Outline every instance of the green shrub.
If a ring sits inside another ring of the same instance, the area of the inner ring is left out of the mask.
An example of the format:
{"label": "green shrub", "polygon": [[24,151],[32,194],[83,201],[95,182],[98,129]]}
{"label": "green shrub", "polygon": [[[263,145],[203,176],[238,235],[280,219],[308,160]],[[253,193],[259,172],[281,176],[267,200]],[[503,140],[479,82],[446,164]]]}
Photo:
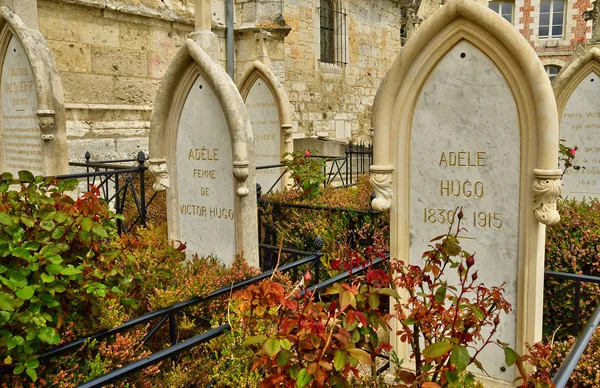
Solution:
{"label": "green shrub", "polygon": [[33,381],[37,379],[38,355],[42,349],[58,344],[61,340],[60,329],[67,322],[80,322],[77,331],[82,333],[93,327],[99,317],[101,301],[106,298],[118,298],[122,292],[119,288],[124,278],[114,265],[121,255],[120,245],[116,242],[117,232],[114,216],[93,190],[75,201],[65,193],[75,188],[77,182],[73,180],[53,182],[40,176],[34,177],[30,172],[20,171],[18,179],[13,179],[12,174],[7,173],[0,175],[0,256],[2,260],[0,267],[0,326],[0,358],[6,364],[15,366],[14,373],[19,374],[24,371]]}
{"label": "green shrub", "polygon": [[[572,374],[567,387],[574,388],[596,388],[600,386],[600,370],[598,367],[600,364],[600,331],[596,330],[584,353],[580,359],[575,369]],[[552,365],[551,374],[555,375],[571,349],[576,340],[576,337],[569,337],[568,339],[553,343],[553,354],[550,360]]]}
{"label": "green shrub", "polygon": [[[545,269],[550,271],[571,273],[595,276],[600,276],[600,202],[597,200],[587,201],[566,200],[558,202],[558,209],[561,215],[560,223],[547,229],[546,242]],[[549,336],[558,328],[557,338],[562,339],[572,331],[574,304],[574,289],[562,293],[565,287],[573,283],[557,280],[546,280],[544,290],[545,294],[544,311],[553,311],[553,314],[544,314],[544,334]],[[594,308],[600,301],[600,289],[598,285],[590,284],[582,284],[580,309],[582,316],[580,327],[582,328]]]}
{"label": "green shrub", "polygon": [[389,213],[364,213],[370,211],[370,205],[372,189],[369,182],[368,176],[364,175],[359,178],[356,187],[340,188],[326,187],[321,197],[317,199],[308,199],[304,197],[296,190],[287,190],[263,196],[263,200],[274,203],[283,203],[304,204],[316,206],[346,209],[345,211],[297,209],[278,206],[274,204],[267,204],[261,213],[261,223],[264,229],[263,233],[267,232],[269,227],[275,228],[278,241],[271,241],[275,245],[279,245],[282,240],[284,247],[310,251],[314,250],[315,239],[320,236],[324,242],[322,250],[325,254],[322,260],[325,270],[332,274],[338,272],[330,267],[334,260],[341,259],[345,261],[351,260],[353,255],[357,253],[364,254],[363,249],[372,245],[376,251],[389,251]]}

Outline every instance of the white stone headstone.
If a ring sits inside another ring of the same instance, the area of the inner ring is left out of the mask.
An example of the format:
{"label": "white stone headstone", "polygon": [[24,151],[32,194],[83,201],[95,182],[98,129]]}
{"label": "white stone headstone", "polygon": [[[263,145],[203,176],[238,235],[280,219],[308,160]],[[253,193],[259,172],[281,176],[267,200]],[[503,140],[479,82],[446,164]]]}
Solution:
{"label": "white stone headstone", "polygon": [[565,140],[565,145],[571,147],[578,146],[575,160],[575,164],[585,167],[585,169],[576,170],[569,168],[563,178],[563,198],[586,199],[600,198],[600,141],[600,102],[600,77],[596,72],[591,72],[577,86],[570,96],[563,110],[560,125],[560,137]]}
{"label": "white stone headstone", "polygon": [[[475,268],[479,273],[479,280],[487,286],[499,286],[505,282],[505,297],[513,307],[512,313],[502,318],[495,337],[515,348],[516,324],[518,261],[520,155],[520,129],[517,107],[511,90],[503,75],[489,57],[467,41],[462,41],[448,52],[429,75],[417,100],[412,122],[410,153],[410,262],[419,264],[431,238],[446,233],[457,208],[462,207],[464,215],[462,226],[467,230],[460,233],[463,248],[475,255]],[[507,381],[515,379],[511,368],[504,372],[499,368],[504,365],[504,351],[496,346],[488,346],[478,358],[492,377]]]}
{"label": "white stone headstone", "polygon": [[38,103],[33,72],[23,47],[16,37],[11,36],[2,65],[0,92],[2,108],[2,116],[0,134],[2,148],[0,158],[0,169],[15,174],[20,170],[28,170],[37,175],[43,173],[42,143],[40,130],[36,113],[38,109]]}
{"label": "white stone headstone", "polygon": [[[282,154],[281,147],[281,135],[279,115],[276,101],[271,91],[266,83],[262,78],[258,78],[254,83],[247,96],[245,102],[253,131],[255,155],[256,166],[263,166],[280,164]],[[256,177],[256,182],[260,184],[263,192],[267,192],[275,183],[283,171],[279,168],[270,168],[272,169],[257,170]],[[281,190],[281,181],[272,189],[277,190]]]}
{"label": "white stone headstone", "polygon": [[176,177],[178,186],[178,201],[176,210],[179,214],[179,239],[187,245],[187,253],[197,253],[201,256],[215,255],[225,264],[230,265],[233,261],[236,251],[234,195],[234,178],[232,174],[232,157],[231,142],[227,124],[222,108],[211,86],[202,76],[198,76],[187,97],[180,118],[177,135],[176,153]]}

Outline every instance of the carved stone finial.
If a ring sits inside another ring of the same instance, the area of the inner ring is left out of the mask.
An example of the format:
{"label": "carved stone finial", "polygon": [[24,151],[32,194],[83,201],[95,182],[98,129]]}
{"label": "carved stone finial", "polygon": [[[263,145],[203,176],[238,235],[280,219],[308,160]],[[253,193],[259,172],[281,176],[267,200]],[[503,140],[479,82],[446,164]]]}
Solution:
{"label": "carved stone finial", "polygon": [[37,110],[38,122],[39,127],[42,133],[41,138],[44,140],[52,140],[54,137],[55,124],[55,120],[56,112],[53,110]]}
{"label": "carved stone finial", "polygon": [[249,194],[249,190],[246,185],[246,180],[249,174],[249,161],[233,161],[233,175],[237,181],[238,185],[236,192],[239,197],[245,197]]}
{"label": "carved stone finial", "polygon": [[557,210],[556,203],[562,192],[562,183],[560,179],[562,175],[562,170],[552,170],[534,169],[535,180],[533,185],[534,203],[534,212],[538,221],[546,225],[554,225],[560,221],[560,216]]}
{"label": "carved stone finial", "polygon": [[392,174],[394,170],[394,166],[380,166],[374,165],[370,167],[370,181],[375,193],[376,198],[372,202],[372,208],[377,211],[386,211],[390,209],[391,205],[391,200],[393,195],[392,178]]}
{"label": "carved stone finial", "polygon": [[153,185],[153,190],[158,192],[163,191],[170,187],[170,177],[168,171],[168,167],[165,159],[149,159],[149,170],[155,178],[155,181]]}
{"label": "carved stone finial", "polygon": [[290,124],[282,124],[281,127],[282,132],[283,130],[284,136],[284,143],[291,143],[292,141],[292,125]]}

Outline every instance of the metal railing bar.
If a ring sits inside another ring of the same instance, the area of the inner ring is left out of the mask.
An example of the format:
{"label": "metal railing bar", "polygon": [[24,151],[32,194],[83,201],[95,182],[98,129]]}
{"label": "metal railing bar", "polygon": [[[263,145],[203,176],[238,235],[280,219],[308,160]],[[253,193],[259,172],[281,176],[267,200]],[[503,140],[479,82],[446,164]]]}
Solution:
{"label": "metal railing bar", "polygon": [[164,323],[169,317],[169,315],[164,315],[166,316],[162,317],[160,321],[151,329],[149,333],[146,334],[142,340],[142,344],[145,344],[154,334]]}
{"label": "metal railing bar", "polygon": [[600,321],[600,303],[596,308],[591,318],[588,322],[567,356],[557,373],[552,380],[556,388],[564,388],[568,382],[580,358],[584,352],[594,333]]}
{"label": "metal railing bar", "polygon": [[[131,166],[125,166],[121,165],[111,164],[112,163],[119,162],[117,161],[107,161],[106,163],[102,162],[92,162],[88,163],[82,162],[71,162],[70,161],[69,166],[78,167],[89,167],[97,169],[102,168],[106,169],[123,170],[131,168]],[[132,160],[135,161],[137,160]]]}
{"label": "metal railing bar", "polygon": [[353,212],[363,214],[379,214],[379,212],[371,210],[361,210],[346,208],[337,208],[322,206],[315,206],[299,204],[295,204],[275,202],[260,200],[261,203],[266,204],[270,204],[279,206],[284,207],[305,209],[312,210],[340,211]]}
{"label": "metal railing bar", "polygon": [[[73,341],[60,345],[41,354],[39,359],[52,357],[72,351],[83,345],[88,341],[94,339],[102,339],[132,328],[157,318],[174,313],[187,307],[192,306],[228,293],[239,288],[242,288],[254,282],[262,280],[269,277],[273,274],[274,270],[269,270],[257,276],[235,283],[231,286],[226,286],[212,292],[202,297],[198,296],[162,309],[154,311],[131,320],[119,326],[82,337]],[[318,253],[294,262],[280,266],[278,270],[282,272],[297,267],[315,260],[320,260],[322,254]]]}
{"label": "metal railing bar", "polygon": [[74,179],[94,177],[101,177],[105,176],[110,177],[114,175],[119,175],[127,173],[132,173],[139,172],[141,168],[147,168],[145,167],[137,167],[133,168],[129,168],[125,170],[111,171],[96,172],[82,173],[69,174],[61,175],[51,176],[51,178],[60,179]]}
{"label": "metal railing bar", "polygon": [[544,271],[544,277],[547,278],[561,279],[577,281],[581,281],[585,282],[590,283],[600,284],[600,277],[594,276],[574,274],[570,273],[560,272]]}
{"label": "metal railing bar", "polygon": [[94,379],[78,386],[78,388],[98,388],[123,379],[133,374],[168,358],[173,357],[182,352],[209,341],[221,335],[230,328],[230,324],[225,324],[213,329],[212,329],[200,335],[193,337],[188,340],[169,347],[160,351],[156,352],[149,356],[133,363],[112,371],[107,374]]}

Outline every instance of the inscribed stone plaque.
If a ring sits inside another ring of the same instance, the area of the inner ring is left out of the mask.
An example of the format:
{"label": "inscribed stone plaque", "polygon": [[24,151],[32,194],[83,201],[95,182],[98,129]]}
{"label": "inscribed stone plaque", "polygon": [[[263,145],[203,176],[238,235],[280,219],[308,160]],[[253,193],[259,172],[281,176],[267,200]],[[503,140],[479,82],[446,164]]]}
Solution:
{"label": "inscribed stone plaque", "polygon": [[[255,153],[256,166],[263,166],[279,164],[281,160],[281,141],[279,113],[275,99],[271,91],[263,79],[258,78],[254,83],[246,98],[245,103],[250,119],[253,132]],[[277,180],[283,171],[279,168],[274,168],[270,169],[257,170],[256,177],[256,182],[260,184],[263,192],[267,192]],[[273,189],[276,190],[281,190],[281,181]]]}
{"label": "inscribed stone plaque", "polygon": [[17,37],[11,36],[3,61],[0,88],[2,111],[2,118],[0,134],[2,146],[0,160],[1,170],[10,172],[14,174],[20,170],[28,170],[36,175],[43,174],[42,157],[42,141],[36,113],[38,108],[38,102],[32,69],[22,46]]}
{"label": "inscribed stone plaque", "polygon": [[563,198],[588,199],[600,197],[600,77],[596,72],[592,72],[583,79],[570,96],[563,111],[560,121],[560,137],[565,140],[565,145],[571,147],[578,146],[575,163],[585,167],[585,169],[576,170],[569,168],[563,178]]}
{"label": "inscribed stone plaque", "polygon": [[178,128],[176,150],[178,193],[179,226],[180,230],[179,239],[187,244],[187,251],[203,256],[214,254],[224,263],[229,265],[233,262],[235,253],[234,188],[234,179],[232,173],[232,154],[230,137],[226,120],[219,102],[212,87],[199,75],[188,95],[182,111]]}
{"label": "inscribed stone plaque", "polygon": [[[495,64],[482,52],[467,41],[461,41],[439,62],[425,83],[417,102],[412,122],[411,142],[410,199],[410,261],[419,264],[431,238],[447,232],[456,209],[462,206],[464,215],[461,226],[467,229],[460,233],[462,245],[468,252],[475,253],[475,268],[479,273],[479,280],[489,287],[505,284],[505,297],[514,308],[509,315],[503,315],[495,337],[514,346],[516,341],[517,267],[519,218],[520,132],[516,103],[507,82]],[[505,355],[502,350],[492,344],[478,358],[492,377],[513,382],[514,374],[512,368],[503,373],[500,368]]]}

